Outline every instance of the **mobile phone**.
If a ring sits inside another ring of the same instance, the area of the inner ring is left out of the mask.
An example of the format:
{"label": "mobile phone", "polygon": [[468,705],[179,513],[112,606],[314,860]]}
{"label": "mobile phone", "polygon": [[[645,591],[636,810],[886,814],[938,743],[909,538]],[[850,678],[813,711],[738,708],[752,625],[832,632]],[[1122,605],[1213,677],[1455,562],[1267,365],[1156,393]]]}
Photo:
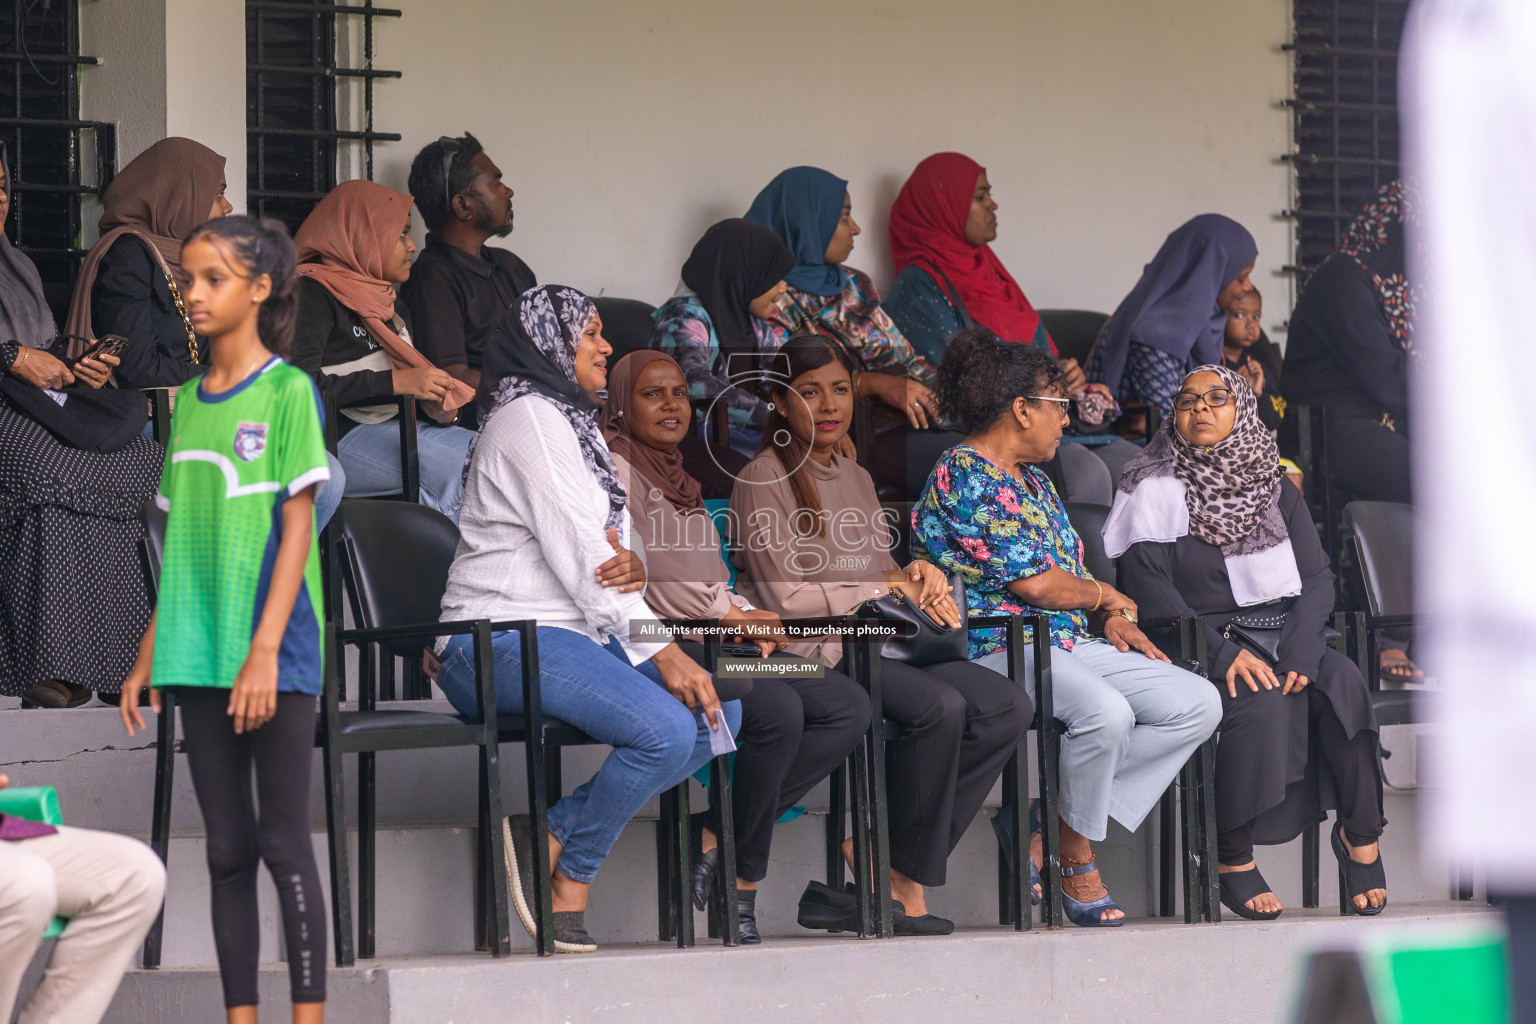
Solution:
{"label": "mobile phone", "polygon": [[69,364],[71,369],[83,360],[94,358],[104,355],[118,355],[128,345],[128,340],[124,336],[113,334],[107,334],[99,337],[87,351]]}

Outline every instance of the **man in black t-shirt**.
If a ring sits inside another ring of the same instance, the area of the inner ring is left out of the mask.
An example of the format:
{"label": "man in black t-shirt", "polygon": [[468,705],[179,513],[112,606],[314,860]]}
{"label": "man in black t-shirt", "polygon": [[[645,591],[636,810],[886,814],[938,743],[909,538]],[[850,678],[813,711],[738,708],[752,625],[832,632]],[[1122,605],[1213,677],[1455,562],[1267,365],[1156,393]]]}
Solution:
{"label": "man in black t-shirt", "polygon": [[[488,337],[522,293],[538,284],[532,269],[512,252],[484,244],[492,237],[504,238],[513,228],[512,189],[504,183],[502,173],[471,134],[455,138],[444,137],[424,147],[413,160],[408,186],[429,233],[401,294],[411,314],[417,348],[435,364],[480,392],[482,407],[496,381],[482,378]],[[473,410],[466,407],[460,421],[473,429]]]}

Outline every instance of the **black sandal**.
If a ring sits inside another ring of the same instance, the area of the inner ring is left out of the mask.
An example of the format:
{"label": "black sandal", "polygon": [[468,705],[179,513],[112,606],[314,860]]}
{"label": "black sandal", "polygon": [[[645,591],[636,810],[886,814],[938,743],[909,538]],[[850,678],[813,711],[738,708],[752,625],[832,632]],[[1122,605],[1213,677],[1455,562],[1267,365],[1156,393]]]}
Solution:
{"label": "black sandal", "polygon": [[89,702],[95,694],[90,690],[83,687],[77,687],[63,681],[50,679],[41,682],[29,688],[23,695],[22,708],[54,708],[65,709],[78,707]]}
{"label": "black sandal", "polygon": [[1219,873],[1220,895],[1221,903],[1235,914],[1247,920],[1267,921],[1277,919],[1283,911],[1260,912],[1245,905],[1248,901],[1272,890],[1255,865],[1250,870]]}
{"label": "black sandal", "polygon": [[1336,823],[1331,834],[1331,844],[1340,868],[1341,905],[1360,916],[1375,916],[1380,914],[1387,904],[1386,898],[1380,906],[1371,907],[1368,902],[1364,909],[1355,904],[1354,897],[1365,896],[1370,890],[1377,889],[1386,890],[1386,878],[1378,846],[1378,854],[1375,860],[1369,863],[1360,863],[1351,858],[1342,838],[1342,823]]}

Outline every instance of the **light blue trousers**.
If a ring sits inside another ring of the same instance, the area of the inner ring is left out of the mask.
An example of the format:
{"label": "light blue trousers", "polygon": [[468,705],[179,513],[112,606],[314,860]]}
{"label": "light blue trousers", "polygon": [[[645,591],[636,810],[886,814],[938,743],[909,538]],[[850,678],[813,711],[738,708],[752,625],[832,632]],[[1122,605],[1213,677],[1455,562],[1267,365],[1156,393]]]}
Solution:
{"label": "light blue trousers", "polygon": [[[1105,640],[1079,640],[1070,652],[1053,647],[1051,656],[1054,715],[1067,726],[1060,753],[1060,818],[1090,841],[1104,840],[1110,815],[1128,829],[1135,832],[1196,748],[1215,732],[1223,714],[1218,690],[1208,680],[1135,651],[1121,653]],[[1007,675],[1007,653],[1003,650],[976,659],[977,663]],[[1026,654],[1032,698],[1034,654],[1031,648]]]}

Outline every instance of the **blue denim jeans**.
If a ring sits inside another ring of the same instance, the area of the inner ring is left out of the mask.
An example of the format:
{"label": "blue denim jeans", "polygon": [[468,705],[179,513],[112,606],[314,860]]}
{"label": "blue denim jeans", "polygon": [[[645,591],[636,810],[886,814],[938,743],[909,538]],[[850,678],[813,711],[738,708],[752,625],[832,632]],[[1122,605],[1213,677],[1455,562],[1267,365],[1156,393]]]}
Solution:
{"label": "blue denim jeans", "polygon": [[327,460],[331,475],[329,479],[320,486],[315,495],[316,533],[323,530],[339,506],[346,484],[346,474],[341,464],[334,455],[327,452]]}
{"label": "blue denim jeans", "polygon": [[[591,883],[626,823],[653,797],[678,784],[711,759],[709,727],[660,685],[660,674],[650,662],[632,667],[616,640],[603,647],[575,631],[552,627],[537,629],[543,713],[578,728],[614,749],[594,776],[548,810],[549,830],[564,847],[557,866],[568,879]],[[478,715],[471,636],[452,637],[443,652],[437,683],[460,714]],[[492,639],[497,711],[517,713],[523,712],[520,641],[518,632],[496,632]],[[722,706],[733,736],[740,724],[740,703],[734,700]]]}
{"label": "blue denim jeans", "polygon": [[[368,497],[398,493],[402,486],[400,462],[400,424],[394,419],[380,423],[355,425],[338,442],[338,452],[346,471],[346,497]],[[461,427],[417,422],[417,445],[421,502],[457,522],[462,498],[462,478],[467,452],[473,433]]]}

